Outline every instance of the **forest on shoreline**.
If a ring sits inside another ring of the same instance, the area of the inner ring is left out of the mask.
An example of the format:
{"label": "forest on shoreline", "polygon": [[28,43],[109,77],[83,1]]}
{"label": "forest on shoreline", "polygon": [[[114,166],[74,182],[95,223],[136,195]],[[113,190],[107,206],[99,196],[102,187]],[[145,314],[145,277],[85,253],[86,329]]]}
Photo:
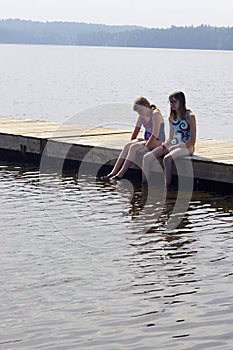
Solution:
{"label": "forest on shoreline", "polygon": [[233,27],[215,27],[207,25],[178,27],[173,25],[169,28],[149,28],[129,25],[109,26],[111,25],[72,22],[41,22],[28,20],[12,19],[2,19],[0,22],[0,43],[11,44],[70,45],[97,46],[126,47],[165,48],[188,49],[221,50],[233,50]]}

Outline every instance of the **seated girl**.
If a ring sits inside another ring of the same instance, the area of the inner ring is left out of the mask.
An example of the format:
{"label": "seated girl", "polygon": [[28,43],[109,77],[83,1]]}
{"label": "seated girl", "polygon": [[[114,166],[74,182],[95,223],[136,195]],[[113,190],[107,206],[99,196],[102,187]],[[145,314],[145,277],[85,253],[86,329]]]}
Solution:
{"label": "seated girl", "polygon": [[[116,162],[112,170],[105,178],[120,180],[124,175],[127,170],[135,159],[138,152],[144,150],[151,151],[162,144],[163,141],[165,141],[164,121],[159,109],[155,105],[151,105],[147,99],[143,97],[139,97],[134,101],[133,110],[138,113],[138,118],[133,132],[131,136],[131,141],[125,145]],[[142,126],[145,128],[144,138],[137,138],[139,133]]]}
{"label": "seated girl", "polygon": [[186,108],[186,101],[184,93],[180,91],[174,93],[169,96],[170,108],[170,118],[169,116],[170,130],[169,139],[165,142],[159,147],[144,155],[143,160],[143,164],[142,168],[143,172],[143,182],[149,179],[150,170],[152,163],[155,159],[154,157],[163,157],[163,161],[165,177],[165,182],[168,187],[171,183],[172,177],[172,161],[178,158],[194,154],[194,150],[196,139],[196,122],[195,117],[192,111]]}

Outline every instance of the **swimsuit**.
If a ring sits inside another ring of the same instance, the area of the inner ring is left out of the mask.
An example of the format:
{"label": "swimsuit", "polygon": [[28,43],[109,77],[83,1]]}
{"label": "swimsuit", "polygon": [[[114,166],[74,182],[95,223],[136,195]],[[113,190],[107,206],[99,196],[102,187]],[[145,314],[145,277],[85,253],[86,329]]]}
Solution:
{"label": "swimsuit", "polygon": [[190,140],[190,126],[186,119],[181,120],[177,119],[176,119],[172,121],[171,124],[174,130],[174,134],[173,138],[171,142],[174,145],[184,143]]}
{"label": "swimsuit", "polygon": [[[150,117],[148,121],[147,122],[143,116],[142,117],[142,123],[145,129],[144,138],[147,141],[150,137],[152,135],[153,125],[152,116]],[[158,134],[157,140],[159,140],[163,142],[165,141],[165,134],[164,127],[164,123],[163,121],[160,125],[159,136]]]}

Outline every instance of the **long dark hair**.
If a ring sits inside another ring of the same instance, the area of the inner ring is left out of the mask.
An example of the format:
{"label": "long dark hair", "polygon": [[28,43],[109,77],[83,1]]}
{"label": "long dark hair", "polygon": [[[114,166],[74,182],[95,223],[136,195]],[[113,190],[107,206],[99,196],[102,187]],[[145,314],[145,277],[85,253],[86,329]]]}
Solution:
{"label": "long dark hair", "polygon": [[136,111],[137,111],[137,105],[139,105],[144,106],[153,110],[158,109],[155,104],[150,104],[150,103],[145,97],[139,96],[141,97],[136,98],[133,105],[133,110]]}
{"label": "long dark hair", "polygon": [[[173,98],[179,101],[179,116],[182,118],[180,119],[185,119],[186,111],[187,113],[186,103],[186,99],[184,93],[180,91],[178,91],[173,93],[169,96],[169,100],[170,102]],[[169,120],[170,122],[175,121],[173,120],[177,118],[177,112],[173,110],[170,107],[170,113]]]}

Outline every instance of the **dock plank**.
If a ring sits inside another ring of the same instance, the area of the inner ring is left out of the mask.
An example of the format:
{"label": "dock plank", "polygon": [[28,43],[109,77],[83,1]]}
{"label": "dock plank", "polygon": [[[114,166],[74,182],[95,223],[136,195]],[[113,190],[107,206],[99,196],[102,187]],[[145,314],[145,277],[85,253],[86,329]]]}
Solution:
{"label": "dock plank", "polygon": [[83,125],[71,124],[62,124],[51,122],[28,120],[24,120],[13,118],[8,118],[0,117],[0,132],[24,136],[28,136],[32,135],[47,139],[48,138],[64,138],[90,136],[97,136],[117,134],[125,134],[130,135],[132,131],[112,128],[95,127]]}

